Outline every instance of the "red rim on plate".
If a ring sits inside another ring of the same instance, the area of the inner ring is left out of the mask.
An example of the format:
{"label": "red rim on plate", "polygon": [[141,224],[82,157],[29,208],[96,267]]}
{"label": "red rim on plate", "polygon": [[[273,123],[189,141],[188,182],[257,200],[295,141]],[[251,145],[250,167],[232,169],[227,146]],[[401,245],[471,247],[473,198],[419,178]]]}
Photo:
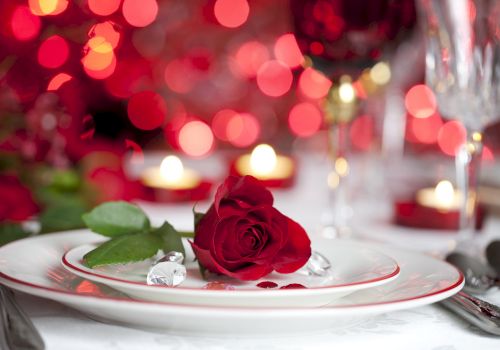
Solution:
{"label": "red rim on plate", "polygon": [[[67,259],[67,254],[71,251],[68,251],[62,256],[61,261],[63,265],[71,270],[77,271],[84,275],[89,275],[103,279],[136,286],[161,288],[163,290],[167,289],[163,286],[155,285],[149,285],[146,283],[127,280],[109,276],[83,269],[73,264]],[[358,281],[350,283],[339,284],[332,286],[308,287],[304,290],[337,289],[360,285],[369,284],[394,278],[400,273],[400,267],[394,260],[395,266],[393,271],[386,275],[361,281]],[[303,293],[304,289],[264,289],[260,290],[248,289],[240,289],[236,290],[232,290],[231,293],[240,292],[244,292],[257,293],[261,294],[265,292],[274,292],[278,291],[288,293]],[[198,291],[202,290],[208,292],[228,292],[223,290],[216,290],[196,288],[188,287],[178,286],[174,288],[177,290]]]}

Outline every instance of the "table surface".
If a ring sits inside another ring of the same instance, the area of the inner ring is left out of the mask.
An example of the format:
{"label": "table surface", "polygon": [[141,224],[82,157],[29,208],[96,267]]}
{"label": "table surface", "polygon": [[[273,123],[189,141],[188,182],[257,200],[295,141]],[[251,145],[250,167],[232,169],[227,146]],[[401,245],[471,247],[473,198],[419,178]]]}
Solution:
{"label": "table surface", "polygon": [[[251,349],[327,349],[348,347],[355,349],[377,348],[394,349],[424,349],[443,350],[479,348],[484,349],[499,349],[500,338],[488,335],[458,318],[437,304],[384,314],[365,320],[357,325],[316,334],[281,337],[269,337],[241,338],[235,342],[234,337],[201,337],[159,333],[97,322],[76,311],[54,302],[17,292],[18,301],[31,317],[42,335],[49,350],[110,349]],[[377,185],[358,176],[352,188],[357,188],[357,194],[352,195],[353,219],[353,235],[361,238],[382,241],[432,254],[442,255],[454,247],[454,238],[451,234],[410,230],[392,227],[388,222],[389,206],[380,204],[387,201],[388,195],[383,180]],[[301,166],[296,186],[288,191],[275,191],[276,207],[299,222],[310,231],[318,229],[321,215],[327,203],[326,190],[317,179],[324,179],[327,172],[324,159],[309,157],[300,161]],[[189,205],[172,206],[141,203],[155,221],[166,218],[179,228],[188,228],[191,221],[191,209]],[[500,237],[500,218],[490,217],[478,241],[478,245],[483,245],[491,239]],[[354,164],[356,172],[366,177],[373,175],[373,163],[367,164],[362,160]],[[493,289],[483,298],[500,304],[500,290]],[[209,203],[200,203],[199,208],[207,207]],[[210,169],[219,168],[211,164]],[[372,170],[363,171],[367,166]],[[367,183],[371,187],[363,188]]]}

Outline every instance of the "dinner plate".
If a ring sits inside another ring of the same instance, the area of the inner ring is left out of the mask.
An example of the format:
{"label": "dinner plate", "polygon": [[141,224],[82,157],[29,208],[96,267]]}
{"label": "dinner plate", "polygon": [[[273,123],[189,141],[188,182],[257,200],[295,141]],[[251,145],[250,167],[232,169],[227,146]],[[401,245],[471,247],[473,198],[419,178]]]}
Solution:
{"label": "dinner plate", "polygon": [[[94,243],[99,237],[80,230],[39,236],[14,242],[0,248],[0,282],[19,291],[60,302],[78,310],[97,320],[143,328],[153,328],[174,333],[216,335],[243,335],[254,336],[260,334],[293,334],[345,327],[373,315],[430,304],[451,296],[463,288],[463,276],[451,265],[428,256],[384,245],[352,242],[353,246],[374,249],[394,258],[399,264],[401,272],[398,278],[384,285],[356,292],[336,301],[334,305],[315,308],[250,308],[194,306],[142,301],[131,299],[105,286],[82,279],[64,270],[60,264],[61,255],[78,245]],[[322,245],[334,245],[337,241],[314,239],[315,243]]]}
{"label": "dinner plate", "polygon": [[[174,287],[147,285],[146,281],[148,271],[155,259],[136,263],[104,266],[91,269],[83,265],[83,256],[97,246],[95,245],[84,245],[73,248],[63,255],[61,261],[63,266],[71,272],[83,278],[110,286],[132,297],[145,300],[182,304],[249,307],[315,307],[322,306],[356,291],[377,286],[391,281],[397,277],[400,271],[399,267],[395,260],[382,253],[366,248],[339,241],[334,244],[319,246],[312,244],[313,249],[319,252],[330,261],[332,267],[325,276],[309,275],[303,270],[289,274],[272,273],[257,281],[242,281],[214,274],[208,274],[208,282],[218,282],[219,287],[222,283],[233,290],[207,289],[207,280],[202,277],[190,245],[184,240],[186,255],[185,264],[187,271],[187,278],[180,286]],[[263,282],[275,282],[276,288],[263,289],[257,285]]]}

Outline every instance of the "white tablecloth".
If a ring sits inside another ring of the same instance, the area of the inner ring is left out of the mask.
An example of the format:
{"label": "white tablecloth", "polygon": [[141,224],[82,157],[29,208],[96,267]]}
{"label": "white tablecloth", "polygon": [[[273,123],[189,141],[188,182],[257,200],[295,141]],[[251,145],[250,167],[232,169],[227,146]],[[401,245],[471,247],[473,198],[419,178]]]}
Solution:
{"label": "white tablecloth", "polygon": [[[40,331],[49,350],[153,349],[259,349],[380,349],[424,349],[441,350],[464,349],[500,349],[500,337],[489,336],[463,321],[438,305],[432,305],[380,315],[353,326],[315,334],[274,338],[243,338],[235,340],[232,336],[212,338],[156,333],[96,322],[77,312],[57,303],[18,293],[18,299],[29,314]],[[358,199],[353,198],[354,208],[353,225],[355,233],[364,238],[389,241],[393,244],[409,247],[430,253],[442,254],[453,247],[453,237],[442,233],[419,232],[394,228],[387,223],[387,206],[380,205],[387,197],[378,189],[362,189],[364,179],[358,180]],[[318,227],[321,214],[326,204],[325,188],[321,185],[326,175],[326,169],[324,160],[311,158],[301,160],[301,171],[296,185],[292,190],[275,192],[276,207],[301,223],[309,230],[314,230]],[[192,210],[187,206],[170,206],[144,205],[145,209],[158,221],[164,217],[180,228],[190,228]],[[480,240],[483,244],[494,237],[500,237],[500,218],[490,218]],[[500,290],[494,289],[489,292],[486,299],[500,304]],[[358,174],[362,173],[366,176],[373,176],[374,172],[367,172],[359,169]],[[207,203],[201,203],[199,208],[207,207]],[[371,181],[369,186],[378,186]],[[358,167],[365,166],[362,161]]]}

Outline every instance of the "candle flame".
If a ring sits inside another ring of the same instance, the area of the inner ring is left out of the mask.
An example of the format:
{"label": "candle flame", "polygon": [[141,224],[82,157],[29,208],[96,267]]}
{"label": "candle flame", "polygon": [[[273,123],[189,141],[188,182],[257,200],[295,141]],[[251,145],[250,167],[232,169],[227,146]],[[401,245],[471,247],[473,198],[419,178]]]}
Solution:
{"label": "candle flame", "polygon": [[277,157],[275,151],[270,145],[266,144],[260,144],[254,148],[251,154],[250,161],[250,165],[253,172],[258,175],[266,175],[272,172],[276,166],[277,161]]}
{"label": "candle flame", "polygon": [[339,97],[342,102],[347,103],[352,103],[355,99],[355,91],[353,85],[349,82],[344,82],[340,84],[339,91]]}
{"label": "candle flame", "polygon": [[436,185],[435,192],[435,197],[437,202],[440,207],[449,207],[453,204],[455,197],[455,192],[453,186],[451,182],[447,180],[442,180]]}
{"label": "candle flame", "polygon": [[170,183],[174,183],[179,181],[183,176],[184,172],[184,168],[182,163],[180,159],[176,156],[172,155],[165,157],[161,163],[160,168],[160,172],[161,176],[166,182]]}

